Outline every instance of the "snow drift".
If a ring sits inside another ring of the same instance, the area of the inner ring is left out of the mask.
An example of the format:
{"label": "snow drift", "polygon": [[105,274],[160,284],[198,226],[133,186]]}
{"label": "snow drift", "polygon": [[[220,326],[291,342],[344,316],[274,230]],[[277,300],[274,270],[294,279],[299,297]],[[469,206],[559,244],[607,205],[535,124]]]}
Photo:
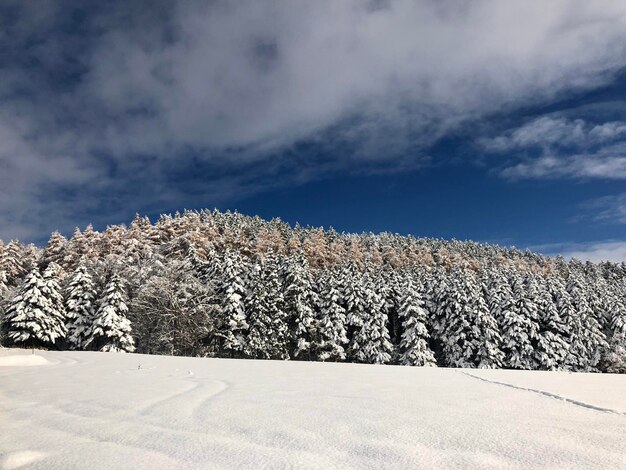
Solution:
{"label": "snow drift", "polygon": [[84,352],[61,352],[0,350],[0,360],[18,365],[28,357],[42,357],[47,363],[39,367],[0,367],[0,467],[5,468],[151,468],[425,468],[475,467],[626,468],[626,375],[450,369],[306,362],[209,359]]}

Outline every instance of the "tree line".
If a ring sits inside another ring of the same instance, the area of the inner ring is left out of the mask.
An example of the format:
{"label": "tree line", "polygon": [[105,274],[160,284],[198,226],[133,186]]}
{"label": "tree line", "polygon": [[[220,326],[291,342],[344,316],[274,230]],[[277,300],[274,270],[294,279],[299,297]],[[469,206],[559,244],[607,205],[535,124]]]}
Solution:
{"label": "tree line", "polygon": [[129,226],[114,225],[101,232],[77,229],[69,240],[55,232],[44,249],[14,241],[0,245],[0,314],[3,345],[60,349],[118,351],[192,356],[335,361],[402,365],[585,371],[626,372],[626,265],[622,263],[581,263],[488,244],[420,238],[390,234],[348,234],[311,227],[291,226],[277,219],[269,221],[236,213],[213,211],[188,212],[161,216],[155,224],[138,215]]}

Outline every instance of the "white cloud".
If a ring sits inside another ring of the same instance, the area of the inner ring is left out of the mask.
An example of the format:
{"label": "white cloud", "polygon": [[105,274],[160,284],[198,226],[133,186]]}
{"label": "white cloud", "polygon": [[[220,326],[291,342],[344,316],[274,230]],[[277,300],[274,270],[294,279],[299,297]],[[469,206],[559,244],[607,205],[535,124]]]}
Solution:
{"label": "white cloud", "polygon": [[[626,37],[626,4],[622,2],[544,1],[506,2],[495,0],[471,2],[403,1],[374,2],[322,0],[318,1],[119,3],[84,14],[82,24],[67,24],[79,15],[70,15],[68,5],[48,3],[45,9],[15,1],[17,11],[0,34],[13,59],[0,70],[0,96],[4,98],[0,129],[12,144],[0,147],[0,165],[6,185],[0,186],[0,237],[16,236],[15,228],[38,216],[41,229],[78,218],[78,214],[104,199],[107,211],[119,210],[132,180],[133,210],[181,192],[167,177],[173,165],[183,166],[188,155],[221,168],[237,168],[237,182],[248,181],[247,191],[254,191],[251,169],[293,167],[293,178],[315,178],[317,165],[298,159],[298,152],[289,152],[290,162],[276,162],[276,152],[305,139],[341,146],[343,150],[319,172],[329,168],[356,171],[371,164],[403,167],[420,164],[420,149],[459,126],[493,113],[541,103],[567,90],[592,88],[607,82],[624,64]],[[555,140],[574,124],[588,138],[606,138],[623,132],[622,124],[612,123],[590,130],[579,122],[542,122],[545,138]],[[608,155],[597,168],[577,169],[569,172],[604,173],[613,168],[624,172],[624,162]],[[207,184],[205,195],[218,197],[212,188],[229,186],[219,172]],[[529,143],[534,137],[528,132],[506,137]],[[69,26],[80,29],[82,36],[67,34]],[[536,170],[520,168],[516,172],[532,174]]]}
{"label": "white cloud", "polygon": [[[490,138],[478,138],[477,143],[488,152],[505,153],[508,158],[507,166],[499,173],[503,176],[511,179],[523,178],[579,178],[626,179],[626,143],[620,140],[626,136],[626,122],[617,121],[593,124],[581,119],[572,120],[557,116],[543,116],[514,129],[509,130],[502,135]],[[533,155],[532,149],[538,149],[539,155]],[[511,154],[516,162],[511,164]]]}
{"label": "white cloud", "polygon": [[548,150],[555,147],[588,147],[610,143],[615,140],[626,136],[626,122],[618,121],[599,124],[592,124],[580,119],[571,120],[563,117],[555,116],[541,116],[517,128],[508,131],[503,135],[491,138],[479,138],[478,143],[487,150],[493,152],[501,152],[515,150],[524,150],[529,148],[536,147]]}
{"label": "white cloud", "polygon": [[513,179],[524,178],[549,178],[610,179],[619,180],[626,179],[626,144],[620,144],[605,148],[595,153],[577,154],[564,156],[548,154],[535,158],[529,159],[506,168],[501,171],[502,176]]}
{"label": "white cloud", "polygon": [[609,240],[597,242],[549,245],[533,248],[550,256],[560,255],[567,259],[574,258],[583,261],[602,262],[600,261],[622,262],[626,262],[626,241]]}
{"label": "white cloud", "polygon": [[622,224],[626,224],[626,193],[616,194],[618,195],[605,196],[588,201],[582,205],[584,212],[578,219],[582,219],[591,220],[603,223]]}

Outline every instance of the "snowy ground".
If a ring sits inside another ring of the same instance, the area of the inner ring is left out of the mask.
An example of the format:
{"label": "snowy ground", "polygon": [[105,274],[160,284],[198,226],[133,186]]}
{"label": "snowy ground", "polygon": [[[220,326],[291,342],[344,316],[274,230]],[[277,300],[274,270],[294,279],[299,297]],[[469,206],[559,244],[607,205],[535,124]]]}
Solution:
{"label": "snowy ground", "polygon": [[532,372],[436,369],[345,364],[201,359],[101,353],[0,350],[0,467],[53,469],[94,468],[402,468],[473,467],[626,468],[626,376]]}

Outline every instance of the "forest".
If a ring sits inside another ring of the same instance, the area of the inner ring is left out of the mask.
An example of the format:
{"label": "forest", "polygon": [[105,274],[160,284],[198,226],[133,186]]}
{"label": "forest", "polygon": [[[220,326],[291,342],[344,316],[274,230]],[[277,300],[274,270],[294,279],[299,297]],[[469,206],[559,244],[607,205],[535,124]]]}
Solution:
{"label": "forest", "polygon": [[7,347],[83,350],[208,357],[327,361],[424,366],[550,370],[626,373],[626,263],[595,263],[570,260],[476,242],[413,237],[389,233],[339,233],[332,229],[292,226],[276,218],[270,221],[233,212],[202,210],[160,216],[155,223],[138,214],[129,225],[113,225],[98,233],[90,226],[75,230],[69,239],[55,231],[44,248],[14,240],[0,245],[0,345]]}

